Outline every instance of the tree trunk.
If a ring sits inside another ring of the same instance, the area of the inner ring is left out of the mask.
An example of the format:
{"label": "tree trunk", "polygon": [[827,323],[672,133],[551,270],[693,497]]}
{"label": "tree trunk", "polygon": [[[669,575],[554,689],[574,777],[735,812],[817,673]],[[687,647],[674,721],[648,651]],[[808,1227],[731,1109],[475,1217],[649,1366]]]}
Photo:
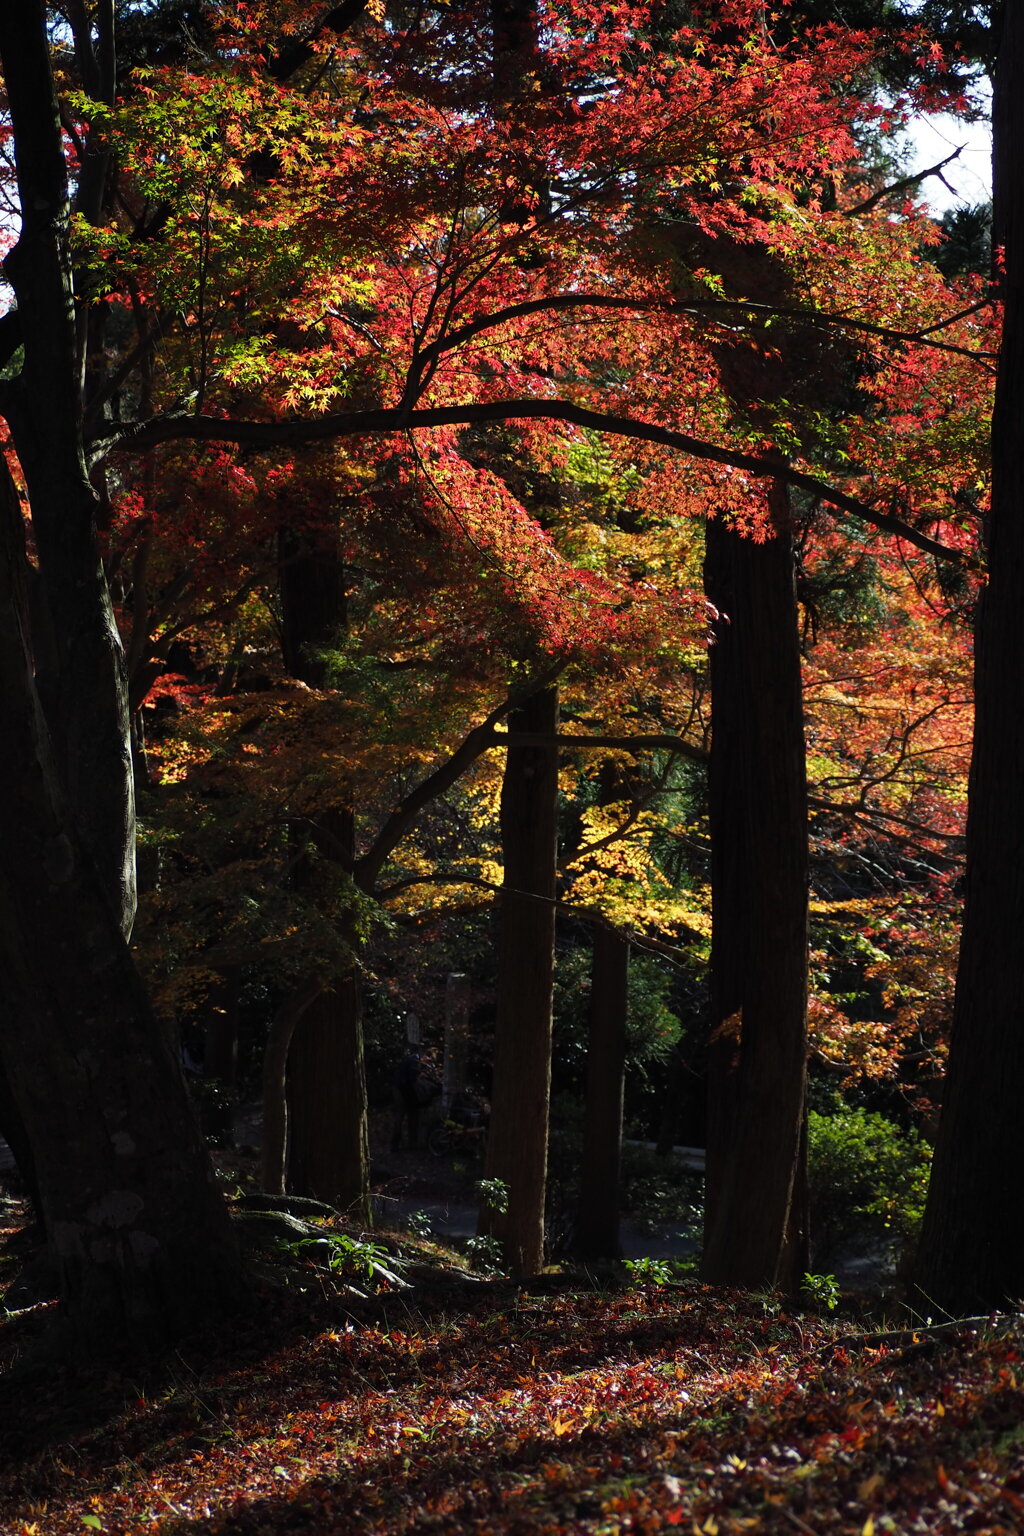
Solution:
{"label": "tree trunk", "polygon": [[0,9],[0,48],[7,101],[13,124],[22,225],[18,242],[3,263],[15,291],[24,334],[24,362],[20,377],[4,386],[0,401],[28,487],[48,644],[36,653],[37,685],[64,791],[102,886],[125,934],[130,932],[135,912],[134,803],[126,672],[96,535],[96,497],[88,478],[82,439],[81,363],[77,344],[69,238],[70,206],[59,116],[50,68],[45,8],[40,0],[28,0],[24,7]]}
{"label": "tree trunk", "polygon": [[992,425],[992,486],[987,585],[979,602],[975,646],[975,727],[966,840],[966,900],[947,1077],[916,1274],[922,1306],[958,1314],[1016,1305],[1024,1291],[1024,1229],[1016,1216],[1024,1174],[1024,1049],[1024,641],[1021,634],[1021,600],[1024,589],[1024,467],[1020,439],[1024,402],[1024,98],[1019,84],[1024,63],[1024,14],[1019,3],[1004,6],[993,115],[994,243],[1004,249],[1004,323]]}
{"label": "tree trunk", "polygon": [[805,1109],[808,884],[806,778],[794,565],[787,493],[777,482],[771,492],[775,536],[760,545],[712,519],[708,526],[704,589],[720,615],[711,652],[712,732],[710,775],[713,917],[704,1279],[749,1288],[780,1286],[794,1293],[806,1267],[802,1150]]}
{"label": "tree trunk", "polygon": [[368,1169],[369,1155],[362,1025],[362,1000],[358,973],[354,964],[352,970],[332,983],[332,990],[323,992],[306,1011],[293,1040],[288,1065],[289,1136],[287,1185],[291,1193],[309,1196],[332,1204],[366,1227],[371,1224]]}
{"label": "tree trunk", "polygon": [[276,1195],[285,1194],[288,1142],[287,1069],[290,1046],[296,1028],[303,1015],[320,994],[323,986],[319,979],[311,979],[286,998],[272,1020],[264,1055],[262,1082],[262,1137],[261,1182],[263,1191]]}
{"label": "tree trunk", "polygon": [[63,1308],[79,1342],[92,1350],[133,1337],[167,1333],[194,1321],[205,1305],[236,1290],[239,1279],[230,1230],[173,1050],[156,1025],[116,917],[79,835],[52,761],[49,737],[30,671],[12,557],[12,525],[21,515],[9,495],[1,509],[5,537],[0,542],[0,694],[4,698],[7,739],[16,746],[0,755],[0,840],[5,851],[0,877],[0,964],[5,980],[0,1002],[0,1053],[33,1153],[46,1232],[58,1270]]}
{"label": "tree trunk", "polygon": [[[288,1120],[287,1182],[290,1192],[323,1200],[349,1212],[365,1225],[370,1225],[368,1124],[363,1042],[361,978],[354,953],[357,942],[354,930],[349,936],[354,956],[350,967],[305,1010],[292,1039],[287,1072]],[[314,687],[326,686],[330,668],[324,654],[344,636],[347,618],[344,576],[336,535],[323,535],[316,546],[284,530],[281,535],[282,641],[285,663],[291,673]],[[349,808],[325,808],[309,834],[319,853],[351,872],[355,861],[354,815]]]}
{"label": "tree trunk", "polygon": [[589,1018],[586,1093],[580,1191],[572,1252],[581,1259],[613,1259],[621,1256],[619,1229],[621,1158],[630,942],[614,931],[598,925],[594,932]]}
{"label": "tree trunk", "polygon": [[190,1325],[208,1303],[237,1295],[239,1273],[226,1210],[220,1200],[174,1052],[159,1031],[125,945],[134,910],[134,811],[124,662],[98,549],[95,498],[88,480],[82,442],[81,356],[77,343],[69,242],[70,212],[62,135],[49,61],[46,8],[39,0],[0,9],[0,56],[13,135],[22,223],[19,239],[3,266],[17,294],[25,357],[20,376],[0,385],[0,400],[28,486],[39,568],[35,636],[28,633],[22,512],[8,473],[0,486],[0,696],[4,698],[5,751],[0,756],[0,972],[0,1057],[31,1146],[46,1230],[58,1272],[64,1313],[79,1344],[100,1349]]}
{"label": "tree trunk", "polygon": [[508,1268],[515,1274],[536,1274],[544,1264],[544,1211],[549,1117],[557,841],[557,754],[553,746],[516,746],[516,732],[555,735],[558,711],[557,690],[548,687],[509,715],[509,741],[500,812],[504,865],[500,910],[499,968],[492,1109],[486,1161],[486,1178],[502,1180],[508,1187],[508,1204],[504,1213],[486,1205],[481,1212],[479,1231],[500,1239]]}

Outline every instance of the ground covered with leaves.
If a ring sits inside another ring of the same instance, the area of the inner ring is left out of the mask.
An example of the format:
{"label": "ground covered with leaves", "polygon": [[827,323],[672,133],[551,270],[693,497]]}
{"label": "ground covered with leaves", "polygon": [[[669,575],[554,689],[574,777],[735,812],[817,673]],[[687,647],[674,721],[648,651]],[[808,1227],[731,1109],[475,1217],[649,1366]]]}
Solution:
{"label": "ground covered with leaves", "polygon": [[421,1267],[420,1284],[360,1300],[321,1274],[294,1269],[289,1283],[264,1278],[232,1330],[199,1339],[164,1363],[91,1373],[29,1363],[42,1321],[39,1307],[8,1318],[0,1339],[7,1368],[0,1380],[0,1532],[17,1536],[152,1532],[167,1536],[262,1536],[266,1533],[457,1533],[600,1536],[621,1531],[875,1533],[1024,1531],[1024,1326],[1009,1318],[937,1330],[864,1332],[864,1325],[792,1310],[775,1297],[722,1294],[696,1284],[630,1286],[551,1275],[528,1287]]}

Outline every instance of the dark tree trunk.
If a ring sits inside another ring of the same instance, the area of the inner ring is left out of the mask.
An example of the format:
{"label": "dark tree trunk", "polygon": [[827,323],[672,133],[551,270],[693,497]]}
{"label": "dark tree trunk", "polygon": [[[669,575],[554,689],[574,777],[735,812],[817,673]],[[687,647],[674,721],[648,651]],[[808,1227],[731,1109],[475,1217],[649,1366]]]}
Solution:
{"label": "dark tree trunk", "polygon": [[288,1072],[289,1105],[295,1107],[290,1117],[288,1149],[288,1187],[291,1193],[311,1196],[338,1207],[366,1227],[371,1221],[368,1172],[369,1158],[362,1025],[361,990],[355,969],[339,979],[307,1009],[292,1044]]}
{"label": "dark tree trunk", "polygon": [[0,966],[5,980],[0,1003],[0,1054],[32,1151],[46,1232],[58,1271],[64,1311],[82,1345],[101,1348],[132,1337],[168,1333],[195,1320],[207,1301],[223,1300],[239,1281],[228,1223],[171,1045],[157,1027],[110,903],[79,835],[53,764],[46,724],[33,686],[15,582],[10,532],[20,512],[8,496],[2,509],[6,535],[0,546],[0,686],[9,741],[18,747],[0,754]]}
{"label": "dark tree trunk", "polygon": [[[287,1070],[288,1120],[287,1182],[290,1192],[318,1198],[347,1211],[366,1225],[370,1223],[368,1126],[362,1024],[362,994],[354,931],[349,936],[354,955],[350,966],[304,1010],[291,1042]],[[302,541],[287,531],[281,534],[282,643],[286,667],[310,686],[325,687],[330,669],[325,653],[344,636],[347,615],[344,576],[336,536],[324,535],[318,544]],[[310,831],[310,840],[320,855],[352,872],[355,860],[354,817],[350,808],[326,808]]]}
{"label": "dark tree trunk", "polygon": [[583,1259],[617,1259],[621,1254],[619,1227],[621,1156],[630,944],[625,938],[610,929],[599,927],[594,930],[590,1001],[585,1112],[579,1199],[573,1246],[574,1254]]}
{"label": "dark tree trunk", "polygon": [[549,1115],[557,841],[557,754],[554,747],[515,745],[516,732],[555,736],[559,702],[556,689],[548,687],[509,715],[510,740],[501,798],[501,824],[504,870],[500,907],[499,969],[492,1107],[485,1176],[502,1180],[509,1188],[507,1211],[483,1207],[479,1232],[499,1238],[507,1265],[516,1274],[534,1274],[542,1268],[544,1251],[544,1211]]}
{"label": "dark tree trunk", "polygon": [[24,338],[24,363],[20,376],[6,385],[0,400],[27,484],[40,573],[39,607],[45,621],[47,645],[36,649],[36,681],[64,791],[103,888],[123,931],[129,934],[135,912],[134,807],[127,686],[123,653],[113,614],[96,535],[96,497],[88,478],[82,439],[81,358],[77,340],[69,241],[70,206],[59,116],[50,70],[45,8],[39,0],[21,6],[0,11],[0,45],[7,101],[13,124],[22,224],[19,239],[3,265],[16,294]]}
{"label": "dark tree trunk", "polygon": [[994,243],[1004,249],[1004,324],[992,425],[992,490],[987,585],[979,602],[975,651],[976,715],[967,822],[966,901],[947,1077],[916,1274],[924,1306],[954,1313],[983,1311],[1018,1303],[1024,1292],[1024,1227],[1016,1217],[1024,1177],[1024,792],[1024,640],[1020,626],[1024,585],[1024,456],[1021,451],[1024,393],[1024,19],[1019,3],[1005,5],[993,103]]}
{"label": "dark tree trunk", "polygon": [[5,751],[0,755],[0,973],[0,1057],[32,1150],[47,1236],[58,1271],[64,1311],[80,1344],[103,1349],[137,1335],[167,1334],[194,1321],[207,1303],[237,1293],[239,1274],[226,1211],[218,1195],[173,1049],[159,1032],[125,944],[134,908],[134,823],[125,668],[98,549],[95,504],[82,449],[81,368],[71,278],[68,189],[42,2],[29,0],[23,6],[0,8],[0,49],[16,159],[23,229],[4,267],[16,291],[24,339],[24,363],[18,378],[0,385],[0,401],[26,480],[40,568],[29,636],[22,516],[9,474],[0,487],[0,695],[4,700]]}
{"label": "dark tree trunk", "polygon": [[261,1177],[262,1190],[281,1196],[286,1192],[286,1171],[288,1140],[287,1072],[289,1053],[294,1032],[303,1015],[323,990],[320,980],[311,978],[286,998],[277,1011],[271,1025],[265,1050],[263,1066],[263,1111]]}
{"label": "dark tree trunk", "polygon": [[786,490],[777,483],[772,492],[774,536],[760,545],[712,519],[708,527],[704,589],[720,614],[711,651],[712,731],[710,782],[713,914],[706,1209],[704,1279],[748,1288],[779,1286],[795,1292],[806,1267],[806,1231],[803,1219],[808,887],[806,781],[794,564]]}

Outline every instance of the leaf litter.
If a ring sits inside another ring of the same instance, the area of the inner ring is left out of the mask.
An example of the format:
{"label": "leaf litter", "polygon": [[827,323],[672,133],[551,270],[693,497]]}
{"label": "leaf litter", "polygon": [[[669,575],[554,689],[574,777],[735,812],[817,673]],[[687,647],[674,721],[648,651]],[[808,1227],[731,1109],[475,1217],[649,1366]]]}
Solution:
{"label": "leaf litter", "polygon": [[163,1536],[262,1536],[279,1532],[377,1536],[469,1532],[484,1536],[598,1536],[678,1530],[703,1536],[796,1531],[825,1536],[1024,1531],[1024,1345],[1016,1321],[935,1331],[850,1335],[848,1323],[788,1309],[779,1298],[718,1291],[697,1284],[595,1292],[562,1275],[532,1289],[506,1281],[381,1295],[360,1308],[326,1286],[273,1290],[229,1332],[199,1340],[158,1368],[88,1377],[55,1366],[27,1390],[16,1369],[0,1382],[0,1532],[7,1536],[153,1532]]}

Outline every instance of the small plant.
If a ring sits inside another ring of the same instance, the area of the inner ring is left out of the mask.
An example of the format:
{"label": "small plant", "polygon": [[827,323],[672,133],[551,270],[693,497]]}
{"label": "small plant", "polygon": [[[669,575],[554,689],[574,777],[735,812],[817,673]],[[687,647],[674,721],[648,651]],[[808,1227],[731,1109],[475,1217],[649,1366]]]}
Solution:
{"label": "small plant", "polygon": [[428,1212],[421,1209],[409,1213],[405,1219],[405,1224],[410,1233],[417,1238],[426,1239],[432,1235],[432,1220]]}
{"label": "small plant", "polygon": [[343,1280],[356,1289],[355,1281],[376,1290],[392,1287],[403,1288],[407,1285],[399,1272],[404,1262],[395,1258],[382,1246],[344,1233],[324,1231],[321,1235],[301,1239],[287,1247],[299,1256],[312,1258],[336,1277]]}
{"label": "small plant", "polygon": [[473,1236],[466,1241],[465,1250],[472,1266],[479,1273],[492,1276],[503,1273],[503,1257],[501,1243],[497,1238],[490,1236]]}
{"label": "small plant", "polygon": [[500,1178],[478,1180],[474,1186],[482,1202],[500,1215],[507,1212],[510,1192],[508,1184]]}
{"label": "small plant", "polygon": [[838,1303],[840,1294],[839,1284],[834,1274],[823,1274],[805,1273],[803,1277],[802,1293],[812,1305],[834,1311]]}
{"label": "small plant", "polygon": [[671,1261],[649,1257],[624,1261],[624,1265],[631,1278],[633,1285],[639,1288],[646,1285],[661,1286],[671,1283],[675,1274],[675,1268]]}

